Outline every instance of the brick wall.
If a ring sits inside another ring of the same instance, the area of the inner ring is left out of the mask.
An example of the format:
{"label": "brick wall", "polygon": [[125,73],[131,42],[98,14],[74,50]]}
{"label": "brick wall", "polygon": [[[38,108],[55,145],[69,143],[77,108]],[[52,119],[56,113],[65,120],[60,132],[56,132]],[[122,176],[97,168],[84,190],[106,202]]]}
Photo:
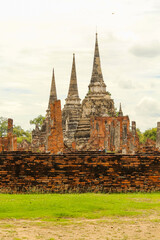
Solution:
{"label": "brick wall", "polygon": [[112,151],[126,153],[133,153],[138,150],[139,145],[139,141],[138,136],[136,132],[136,123],[132,121],[132,130],[130,130],[130,124],[129,117],[127,116],[122,116],[118,117],[92,117],[90,122],[91,126],[90,137],[89,141],[90,149],[95,150],[101,149],[99,148],[105,149],[108,151]]}
{"label": "brick wall", "polygon": [[69,154],[59,155],[40,154],[29,152],[4,152],[0,154],[0,190],[6,192],[15,192],[30,191],[36,188],[42,190],[45,192],[85,192],[89,191],[98,192],[98,191],[105,192],[116,192],[139,191],[156,191],[160,190],[160,152],[154,152],[154,154],[125,155],[105,154],[98,152],[82,152]]}

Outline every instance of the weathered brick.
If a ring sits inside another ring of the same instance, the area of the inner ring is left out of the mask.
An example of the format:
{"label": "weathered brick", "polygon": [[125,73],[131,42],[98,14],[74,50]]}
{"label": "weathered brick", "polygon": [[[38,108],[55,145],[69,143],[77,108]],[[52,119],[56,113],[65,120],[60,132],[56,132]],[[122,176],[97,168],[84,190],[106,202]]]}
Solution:
{"label": "weathered brick", "polygon": [[30,191],[32,188],[36,187],[41,190],[51,192],[58,192],[75,191],[84,192],[91,191],[96,192],[100,191],[105,192],[115,192],[138,191],[155,191],[160,190],[160,153],[156,153],[151,155],[145,154],[130,155],[114,154],[105,154],[101,155],[98,151],[91,154],[89,152],[84,152],[72,154],[59,155],[39,154],[23,152],[4,152],[0,154],[0,164],[1,168],[0,177],[0,188],[7,191],[14,192]]}

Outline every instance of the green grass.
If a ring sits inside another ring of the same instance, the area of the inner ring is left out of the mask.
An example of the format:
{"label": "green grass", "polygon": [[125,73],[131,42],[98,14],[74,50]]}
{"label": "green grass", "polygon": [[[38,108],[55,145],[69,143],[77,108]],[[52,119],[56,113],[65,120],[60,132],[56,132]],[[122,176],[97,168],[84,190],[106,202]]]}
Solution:
{"label": "green grass", "polygon": [[99,194],[88,193],[84,194],[16,194],[0,194],[0,219],[13,218],[20,219],[24,218],[31,219],[40,219],[52,221],[64,221],[68,218],[95,218],[119,216],[127,216],[148,215],[154,211],[160,216],[160,193],[138,193],[116,194]]}

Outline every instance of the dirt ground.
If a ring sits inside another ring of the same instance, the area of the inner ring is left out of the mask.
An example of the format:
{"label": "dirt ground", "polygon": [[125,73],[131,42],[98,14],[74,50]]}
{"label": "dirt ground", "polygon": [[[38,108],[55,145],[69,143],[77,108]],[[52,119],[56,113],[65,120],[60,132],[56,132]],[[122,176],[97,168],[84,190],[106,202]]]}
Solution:
{"label": "dirt ground", "polygon": [[132,217],[128,218],[124,217],[114,218],[108,218],[89,220],[83,219],[69,220],[60,223],[56,222],[50,222],[38,220],[15,220],[17,219],[0,220],[0,240],[35,240],[39,239],[48,240],[60,240],[58,239],[67,240],[114,240],[118,239],[125,240],[135,240],[133,239],[142,240],[160,240],[160,215],[155,217],[143,218]]}

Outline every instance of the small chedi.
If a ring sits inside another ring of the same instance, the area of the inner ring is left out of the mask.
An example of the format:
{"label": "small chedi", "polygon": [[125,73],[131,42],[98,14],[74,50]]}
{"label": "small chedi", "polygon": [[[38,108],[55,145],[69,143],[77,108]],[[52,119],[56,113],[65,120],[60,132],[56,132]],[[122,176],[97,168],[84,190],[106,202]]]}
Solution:
{"label": "small chedi", "polygon": [[63,129],[64,143],[69,147],[71,147],[74,140],[75,133],[77,129],[79,121],[80,121],[81,113],[81,105],[79,96],[78,92],[77,79],[76,72],[75,59],[75,55],[73,55],[73,61],[71,75],[69,88],[68,95],[65,101],[65,103],[62,114],[62,121]]}
{"label": "small chedi", "polygon": [[[94,150],[101,150],[128,153],[134,153],[138,148],[139,142],[136,130],[136,123],[132,121],[132,128],[130,131],[130,122],[128,116],[123,116],[121,105],[118,114],[115,110],[114,101],[111,97],[111,94],[106,89],[106,85],[103,79],[103,76],[101,68],[100,57],[98,43],[98,38],[96,33],[95,49],[94,53],[93,68],[90,82],[88,88],[88,92],[82,102],[79,97],[76,70],[75,56],[73,53],[73,61],[71,73],[69,89],[65,104],[61,114],[60,106],[57,102],[56,84],[55,83],[54,70],[53,74],[50,95],[46,117],[40,130],[37,125],[32,134],[32,150],[37,151],[51,151],[51,145],[57,143],[53,143],[53,133],[55,136],[56,142],[60,142],[60,147],[53,151],[53,153],[61,152],[63,150]],[[62,123],[63,136],[61,130],[61,125]]]}
{"label": "small chedi", "polygon": [[63,152],[64,146],[63,140],[62,121],[61,104],[60,100],[57,100],[56,88],[55,84],[54,71],[53,69],[53,73],[51,87],[49,102],[46,117],[40,130],[38,126],[32,131],[32,151],[49,152],[56,154],[60,152]]}

